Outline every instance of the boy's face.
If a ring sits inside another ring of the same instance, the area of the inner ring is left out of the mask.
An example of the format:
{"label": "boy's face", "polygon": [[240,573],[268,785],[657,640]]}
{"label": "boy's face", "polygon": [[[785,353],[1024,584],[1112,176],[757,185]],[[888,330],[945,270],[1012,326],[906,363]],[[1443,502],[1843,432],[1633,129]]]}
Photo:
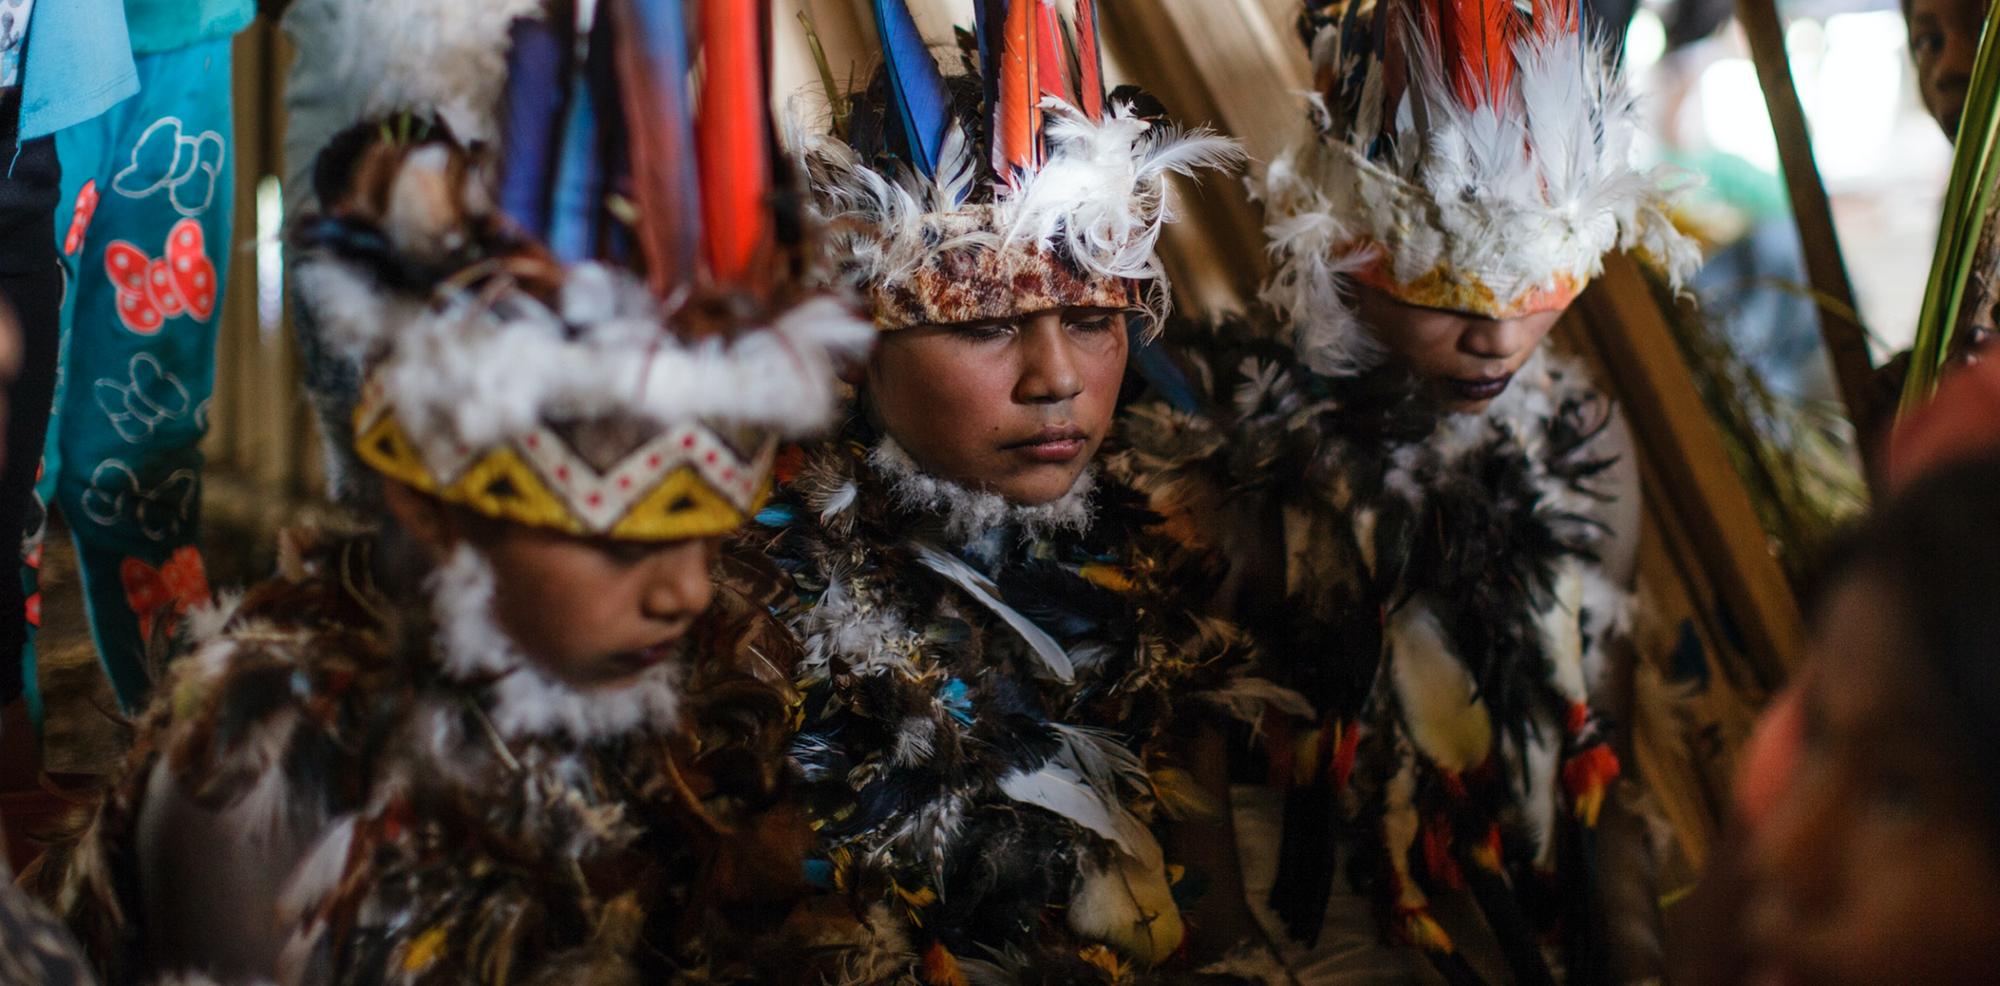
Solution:
{"label": "boy's face", "polygon": [[883,429],[928,473],[1029,506],[1050,503],[1070,492],[1111,428],[1128,352],[1124,315],[1098,309],[1074,308],[1043,311],[1002,322],[913,327],[884,334],[867,366],[868,392]]}
{"label": "boy's face", "polygon": [[1391,354],[1420,378],[1427,393],[1445,409],[1459,413],[1480,413],[1510,386],[1513,376],[1544,340],[1562,314],[1559,309],[1506,319],[1492,319],[1467,313],[1409,305],[1376,288],[1360,284],[1356,314],[1360,321]]}
{"label": "boy's face", "polygon": [[1778,785],[1768,812],[1754,830],[1749,853],[1755,883],[1746,912],[1746,931],[1760,962],[1756,983],[1942,986],[1991,982],[2000,964],[2000,860],[1996,860],[1994,831],[1968,792],[1991,779],[1966,778],[1936,727],[1938,698],[1925,692],[1914,679],[1910,637],[1889,601],[1891,589],[1866,576],[1849,580],[1832,595],[1812,645],[1813,674],[1804,686],[1799,760]]}
{"label": "boy's face", "polygon": [[1923,103],[1949,137],[1956,137],[1989,0],[1910,0],[1907,6],[1909,48],[1916,67]]}
{"label": "boy's face", "polygon": [[578,689],[610,689],[629,684],[647,670],[678,656],[678,645],[714,598],[710,569],[720,545],[716,538],[650,543],[578,537],[542,528],[475,517],[398,482],[386,481],[382,490],[387,509],[436,564],[442,564],[462,542],[472,544],[485,558],[495,577],[492,616],[500,629],[548,676]]}
{"label": "boy's face", "polygon": [[499,535],[481,546],[495,573],[494,614],[502,630],[549,676],[578,689],[621,688],[649,669],[677,657],[679,644],[713,599],[711,568],[720,540],[712,538],[653,543],[585,539],[535,527],[503,523]]}

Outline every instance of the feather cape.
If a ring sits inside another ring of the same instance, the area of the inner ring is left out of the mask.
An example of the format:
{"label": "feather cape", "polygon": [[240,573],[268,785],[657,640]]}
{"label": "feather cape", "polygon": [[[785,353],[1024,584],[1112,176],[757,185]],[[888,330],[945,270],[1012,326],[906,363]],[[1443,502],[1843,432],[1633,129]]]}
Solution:
{"label": "feather cape", "polygon": [[[148,777],[162,776],[248,833],[276,816],[322,834],[287,886],[277,916],[296,932],[282,962],[295,981],[339,984],[528,982],[547,975],[584,983],[663,981],[683,972],[717,982],[817,982],[815,951],[781,931],[797,899],[807,831],[790,795],[784,755],[794,649],[761,603],[724,591],[690,637],[691,665],[676,733],[641,727],[580,743],[562,732],[504,739],[494,726],[491,684],[460,682],[431,657],[427,614],[376,586],[372,535],[356,530],[311,534],[290,531],[284,572],[210,623],[215,635],[170,666],[172,679],[144,715],[126,772],[74,838],[55,849],[37,879],[90,948],[106,981],[140,981],[160,971],[147,966],[135,842]],[[851,934],[853,922],[837,922],[824,938]]]}
{"label": "feather cape", "polygon": [[[930,486],[915,492],[884,459],[879,438],[856,422],[838,439],[806,448],[757,526],[742,535],[777,560],[798,600],[788,619],[805,648],[799,681],[807,699],[793,757],[806,774],[824,850],[825,883],[846,895],[856,912],[883,914],[909,949],[893,974],[855,981],[900,982],[942,962],[972,973],[995,956],[1026,981],[1136,982],[1150,961],[1118,959],[1105,942],[1129,947],[1131,930],[1089,930],[1108,911],[1087,899],[1098,875],[1137,859],[1167,889],[1149,824],[1164,814],[1153,792],[1174,766],[1161,737],[1176,716],[1194,713],[1201,695],[1225,686],[1249,655],[1238,632],[1176,601],[1207,574],[1151,529],[1157,521],[1126,488],[1101,483],[1088,491],[1083,524],[1061,509],[964,525],[978,510],[952,510]],[[1068,678],[1038,655],[999,607],[1029,621],[1066,653]],[[924,560],[925,553],[949,555],[953,565]]]}
{"label": "feather cape", "polygon": [[[1545,353],[1535,357],[1485,415],[1439,415],[1398,372],[1326,378],[1299,364],[1266,327],[1235,322],[1195,340],[1195,359],[1215,388],[1206,417],[1147,402],[1127,412],[1128,447],[1111,471],[1142,489],[1195,547],[1276,542],[1282,557],[1261,564],[1234,609],[1264,656],[1258,672],[1305,695],[1318,716],[1270,715],[1263,728],[1271,779],[1290,792],[1273,905],[1294,938],[1311,943],[1319,934],[1342,844],[1362,848],[1346,878],[1376,901],[1382,932],[1391,942],[1425,948],[1456,982],[1471,974],[1428,909],[1427,891],[1471,889],[1504,944],[1512,932],[1514,974],[1547,977],[1531,930],[1582,924],[1568,908],[1591,907],[1587,864],[1563,859],[1566,848],[1589,844],[1603,790],[1617,771],[1588,698],[1605,641],[1622,624],[1627,600],[1597,566],[1599,476],[1611,463],[1600,449],[1610,410],[1576,365]],[[1269,530],[1245,528],[1245,517],[1268,518]]]}

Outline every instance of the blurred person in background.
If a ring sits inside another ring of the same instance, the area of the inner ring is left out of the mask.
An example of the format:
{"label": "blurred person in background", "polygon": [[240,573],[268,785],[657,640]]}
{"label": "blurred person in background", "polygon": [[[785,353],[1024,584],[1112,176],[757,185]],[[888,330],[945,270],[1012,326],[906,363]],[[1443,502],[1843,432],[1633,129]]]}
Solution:
{"label": "blurred person in background", "polygon": [[[1815,756],[1813,690],[1843,679],[1844,671],[1827,671],[1819,661],[1809,659],[1790,687],[1776,695],[1744,751],[1736,789],[1733,828],[1703,881],[1670,929],[1671,981],[1689,986],[1738,982],[1750,968],[1752,932],[1772,936],[1771,922],[1794,919],[1769,914],[1753,920],[1753,874],[1758,873],[1757,847],[1778,838],[1766,830],[1788,824],[1781,814]],[[1951,376],[1930,403],[1900,423],[1889,445],[1887,484],[1891,511],[1916,509],[1900,506],[1943,476],[1964,476],[1967,462],[1989,461],[2000,453],[2000,361],[1984,359]],[[1900,589],[1913,594],[1966,594],[1965,573],[1954,574],[1949,555],[1939,555],[1938,571]],[[1965,494],[1965,502],[1987,516],[2000,514],[1990,483]],[[1819,580],[1837,587],[1857,552],[1836,553],[1832,574]],[[1932,618],[1955,618],[1942,602],[1918,613],[1928,627]],[[1844,642],[1845,627],[1822,630],[1822,643]],[[1941,517],[1937,523],[1964,526],[1968,537],[1979,533],[1973,522]],[[1838,592],[1823,594],[1829,627]],[[1992,601],[1962,600],[1957,604],[1993,607]]]}
{"label": "blurred person in background", "polygon": [[1753,753],[1742,918],[1750,981],[1809,984],[1948,984],[1992,982],[2000,963],[2000,745],[2000,508],[2000,461],[1990,456],[1937,469],[1901,493],[1835,559],[1815,615],[1808,669],[1776,717],[1793,753],[1782,771],[1760,773]]}
{"label": "blurred person in background", "polygon": [[[62,303],[61,370],[27,525],[22,574],[32,626],[39,626],[39,563],[48,507],[61,515],[75,544],[93,640],[124,712],[140,709],[150,682],[144,659],[150,637],[167,638],[186,607],[207,597],[207,581],[198,548],[201,456],[215,369],[215,343],[232,236],[235,142],[232,113],[232,39],[257,13],[251,0],[123,0],[123,12],[140,90],[102,114],[55,135],[63,176],[54,232],[71,285]],[[39,726],[41,706],[31,634],[22,660],[30,713]]]}
{"label": "blurred person in background", "polygon": [[[1908,49],[1914,62],[1922,103],[1950,139],[1956,140],[1990,0],[1903,0],[1902,7],[1908,31]],[[1977,351],[1996,334],[1995,307],[2000,304],[2000,241],[1991,211],[1983,222],[1964,301],[1946,345],[1948,369],[1977,361]],[[1886,408],[1894,407],[1907,373],[1909,352],[1897,354],[1877,372]],[[1887,423],[1881,421],[1875,431],[1886,431]]]}
{"label": "blurred person in background", "polygon": [[[0,986],[94,986],[95,981],[69,933],[30,897],[15,885],[4,855],[0,855]],[[0,304],[0,421],[8,420],[9,391],[22,367],[23,339],[17,320],[4,304]],[[0,447],[0,462],[4,462],[7,450]],[[4,17],[6,3],[0,1],[0,17]]]}
{"label": "blurred person in background", "polygon": [[[9,164],[0,178],[0,295],[17,315],[20,334],[20,369],[13,382],[5,440],[6,464],[0,471],[0,530],[22,530],[30,522],[33,490],[57,379],[60,314],[66,284],[54,234],[61,175],[53,133],[89,121],[137,91],[139,82],[128,42],[124,11],[118,0],[0,0],[0,154]],[[0,577],[0,655],[18,654],[25,639],[29,615],[20,579]],[[0,658],[0,706],[22,695],[23,681],[19,661]]]}

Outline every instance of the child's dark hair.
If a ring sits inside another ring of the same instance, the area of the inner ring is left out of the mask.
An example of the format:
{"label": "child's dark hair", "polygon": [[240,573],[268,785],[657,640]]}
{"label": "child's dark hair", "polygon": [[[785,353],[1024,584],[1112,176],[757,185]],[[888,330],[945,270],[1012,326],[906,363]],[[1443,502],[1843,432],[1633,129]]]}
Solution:
{"label": "child's dark hair", "polygon": [[1830,561],[1824,582],[1829,586],[1860,576],[1871,577],[1891,594],[1903,627],[1913,636],[1910,671],[1941,704],[1946,741],[1962,748],[1966,777],[1979,779],[1976,795],[2000,839],[2000,456],[1941,468],[1891,499]]}

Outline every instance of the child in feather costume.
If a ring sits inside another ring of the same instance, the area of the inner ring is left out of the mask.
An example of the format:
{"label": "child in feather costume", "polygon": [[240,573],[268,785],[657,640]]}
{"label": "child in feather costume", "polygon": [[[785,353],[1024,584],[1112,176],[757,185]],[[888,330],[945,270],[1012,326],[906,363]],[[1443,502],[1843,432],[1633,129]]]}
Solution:
{"label": "child in feather costume", "polygon": [[1208,707],[1197,693],[1227,688],[1247,652],[1234,629],[1191,608],[1179,595],[1207,575],[1160,534],[1140,498],[1096,471],[1126,367],[1128,312],[1158,315],[1167,295],[1153,245],[1169,215],[1168,177],[1237,161],[1232,142],[1175,130],[1138,94],[1104,92],[1093,3],[981,2],[976,27],[949,53],[927,47],[902,0],[883,0],[874,7],[886,63],[863,92],[831,95],[831,131],[799,129],[814,206],[836,241],[831,277],[865,296],[881,334],[844,433],[787,459],[778,495],[747,533],[784,568],[798,603],[788,617],[802,644],[803,727],[794,747],[823,846],[812,872],[869,924],[877,948],[855,954],[842,983],[1123,983],[1186,975],[1191,900],[1229,895],[1234,878],[1185,867],[1157,837],[1170,821],[1214,814],[1178,750]]}
{"label": "child in feather costume", "polygon": [[[678,3],[606,0],[591,10],[560,3],[487,32],[491,73],[466,99],[504,100],[492,141],[467,142],[395,73],[426,70],[400,62],[365,80],[371,114],[332,140],[315,170],[320,211],[294,229],[301,292],[325,336],[364,370],[353,450],[382,483],[380,514],[296,529],[285,538],[277,577],[196,617],[188,654],[168,666],[125,771],[78,840],[50,858],[40,881],[114,984],[184,968],[291,983],[813,982],[824,932],[798,905],[810,832],[792,798],[786,757],[796,647],[763,600],[715,584],[720,545],[766,497],[778,443],[827,426],[837,405],[836,366],[865,354],[874,332],[843,303],[798,281],[812,246],[785,207],[765,96],[759,7],[744,0],[707,1],[693,39]],[[323,39],[320,45],[368,44],[366,17]],[[689,98],[687,64],[698,53],[707,67],[699,107]]]}
{"label": "child in feather costume", "polygon": [[1136,405],[1126,421],[1131,448],[1117,464],[1195,544],[1232,555],[1235,595],[1224,605],[1259,642],[1265,673],[1304,694],[1316,716],[1272,718],[1262,732],[1271,786],[1239,792],[1246,886],[1301,982],[1595,983],[1657,975],[1657,956],[1611,944],[1631,937],[1600,905],[1598,822],[1616,816],[1618,762],[1592,701],[1606,650],[1622,621],[1637,529],[1637,481],[1623,424],[1575,363],[1547,352],[1541,342],[1610,250],[1630,250],[1683,274],[1697,258],[1665,216],[1672,193],[1629,162],[1633,109],[1608,46],[1569,0],[1348,0],[1308,6],[1299,23],[1317,74],[1305,134],[1252,184],[1266,207],[1275,268],[1259,311],[1186,339],[1206,406]]}

